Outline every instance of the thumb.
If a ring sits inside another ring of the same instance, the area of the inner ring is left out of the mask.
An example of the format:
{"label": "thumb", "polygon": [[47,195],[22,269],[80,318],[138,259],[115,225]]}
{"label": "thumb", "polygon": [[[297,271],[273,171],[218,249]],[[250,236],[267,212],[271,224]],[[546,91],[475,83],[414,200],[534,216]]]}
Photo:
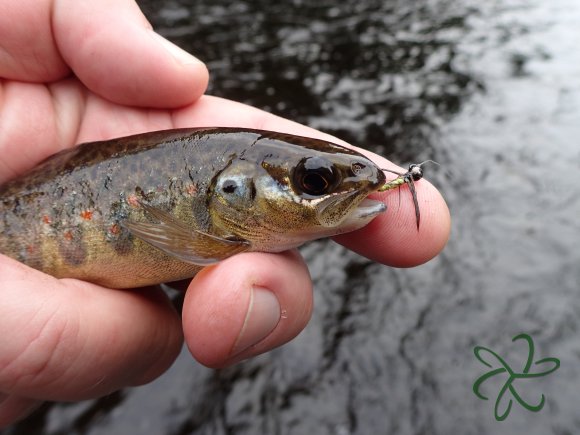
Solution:
{"label": "thumb", "polygon": [[277,254],[246,253],[233,256],[213,266],[205,268],[195,276],[186,294],[183,309],[183,328],[186,342],[193,356],[204,365],[211,367],[224,367],[268,351],[289,341],[303,330],[311,316],[313,299],[310,276],[303,260],[295,250]]}
{"label": "thumb", "polygon": [[208,70],[202,62],[154,32],[134,0],[104,0],[85,2],[74,0],[55,1],[53,16],[54,36],[62,56],[78,78],[93,92],[113,102],[126,105],[166,108],[180,107],[191,103],[204,94],[208,81]]}

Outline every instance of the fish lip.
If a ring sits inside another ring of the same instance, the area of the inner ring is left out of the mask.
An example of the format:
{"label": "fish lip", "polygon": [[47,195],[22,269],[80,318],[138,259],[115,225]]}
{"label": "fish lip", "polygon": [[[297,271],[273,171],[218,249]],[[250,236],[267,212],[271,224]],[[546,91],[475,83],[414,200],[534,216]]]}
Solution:
{"label": "fish lip", "polygon": [[349,232],[364,227],[373,219],[378,215],[386,211],[387,207],[383,202],[366,198],[346,217],[346,218],[340,225],[340,233]]}
{"label": "fish lip", "polygon": [[387,207],[383,202],[366,198],[357,206],[357,207],[349,217],[357,219],[365,219],[374,217],[383,212],[386,211]]}

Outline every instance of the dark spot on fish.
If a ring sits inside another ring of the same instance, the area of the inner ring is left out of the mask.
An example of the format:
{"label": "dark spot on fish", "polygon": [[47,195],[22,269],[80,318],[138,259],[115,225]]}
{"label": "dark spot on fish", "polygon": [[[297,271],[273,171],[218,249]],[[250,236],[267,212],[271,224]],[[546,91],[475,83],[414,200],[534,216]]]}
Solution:
{"label": "dark spot on fish", "polygon": [[256,196],[257,192],[255,184],[253,180],[250,180],[249,184],[250,198],[251,201],[254,201]]}
{"label": "dark spot on fish", "polygon": [[17,260],[24,263],[31,267],[36,269],[41,270],[43,266],[43,262],[41,253],[37,246],[33,245],[27,245],[19,254]]}
{"label": "dark spot on fish", "polygon": [[65,189],[61,186],[57,186],[53,191],[53,197],[56,199],[60,199],[64,194]]}
{"label": "dark spot on fish", "polygon": [[133,241],[133,237],[129,231],[125,228],[118,224],[114,224],[109,228],[109,233],[107,238],[112,246],[116,253],[123,256],[130,254],[133,249],[134,245]]}
{"label": "dark spot on fish", "polygon": [[79,226],[65,232],[58,242],[58,248],[61,256],[65,263],[75,266],[79,266],[85,261],[87,253],[83,237],[82,229]]}
{"label": "dark spot on fish", "polygon": [[285,168],[281,166],[272,165],[267,162],[263,161],[261,165],[267,171],[269,175],[277,181],[280,185],[284,186],[288,186],[288,174]]}
{"label": "dark spot on fish", "polygon": [[111,188],[112,183],[112,179],[110,175],[111,174],[107,174],[107,175],[104,182],[104,187],[107,191],[108,190]]}
{"label": "dark spot on fish", "polygon": [[104,234],[105,238],[117,254],[122,255],[126,255],[130,253],[133,249],[133,237],[129,230],[127,230],[117,219],[108,226]]}
{"label": "dark spot on fish", "polygon": [[224,193],[234,193],[237,188],[237,183],[233,180],[225,180],[222,186],[222,189]]}

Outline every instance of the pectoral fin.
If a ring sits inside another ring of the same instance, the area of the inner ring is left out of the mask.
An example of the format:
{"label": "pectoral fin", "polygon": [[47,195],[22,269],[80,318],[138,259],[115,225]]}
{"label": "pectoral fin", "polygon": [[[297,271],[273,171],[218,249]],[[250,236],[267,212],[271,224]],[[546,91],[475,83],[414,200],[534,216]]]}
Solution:
{"label": "pectoral fin", "polygon": [[240,252],[246,251],[249,247],[249,242],[244,240],[232,240],[205,233],[201,231],[189,228],[166,212],[150,205],[141,203],[144,211],[160,223],[128,222],[122,223],[133,235],[154,246],[168,254],[177,258],[182,261],[202,266],[212,264]]}

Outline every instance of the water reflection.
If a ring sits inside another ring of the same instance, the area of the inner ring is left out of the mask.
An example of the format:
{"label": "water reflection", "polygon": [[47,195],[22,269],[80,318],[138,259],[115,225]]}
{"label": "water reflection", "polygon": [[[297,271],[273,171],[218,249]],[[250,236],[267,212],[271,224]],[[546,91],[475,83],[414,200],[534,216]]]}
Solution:
{"label": "water reflection", "polygon": [[210,87],[211,93],[246,102],[339,135],[346,139],[389,154],[401,153],[406,160],[428,148],[434,122],[457,111],[463,99],[481,85],[456,60],[457,36],[466,30],[465,17],[466,7],[456,1],[421,2],[349,1],[296,2],[276,5],[261,1],[222,1],[215,2],[181,2],[159,10],[156,3],[141,2],[145,9],[157,23],[158,30],[206,60],[213,76]]}

